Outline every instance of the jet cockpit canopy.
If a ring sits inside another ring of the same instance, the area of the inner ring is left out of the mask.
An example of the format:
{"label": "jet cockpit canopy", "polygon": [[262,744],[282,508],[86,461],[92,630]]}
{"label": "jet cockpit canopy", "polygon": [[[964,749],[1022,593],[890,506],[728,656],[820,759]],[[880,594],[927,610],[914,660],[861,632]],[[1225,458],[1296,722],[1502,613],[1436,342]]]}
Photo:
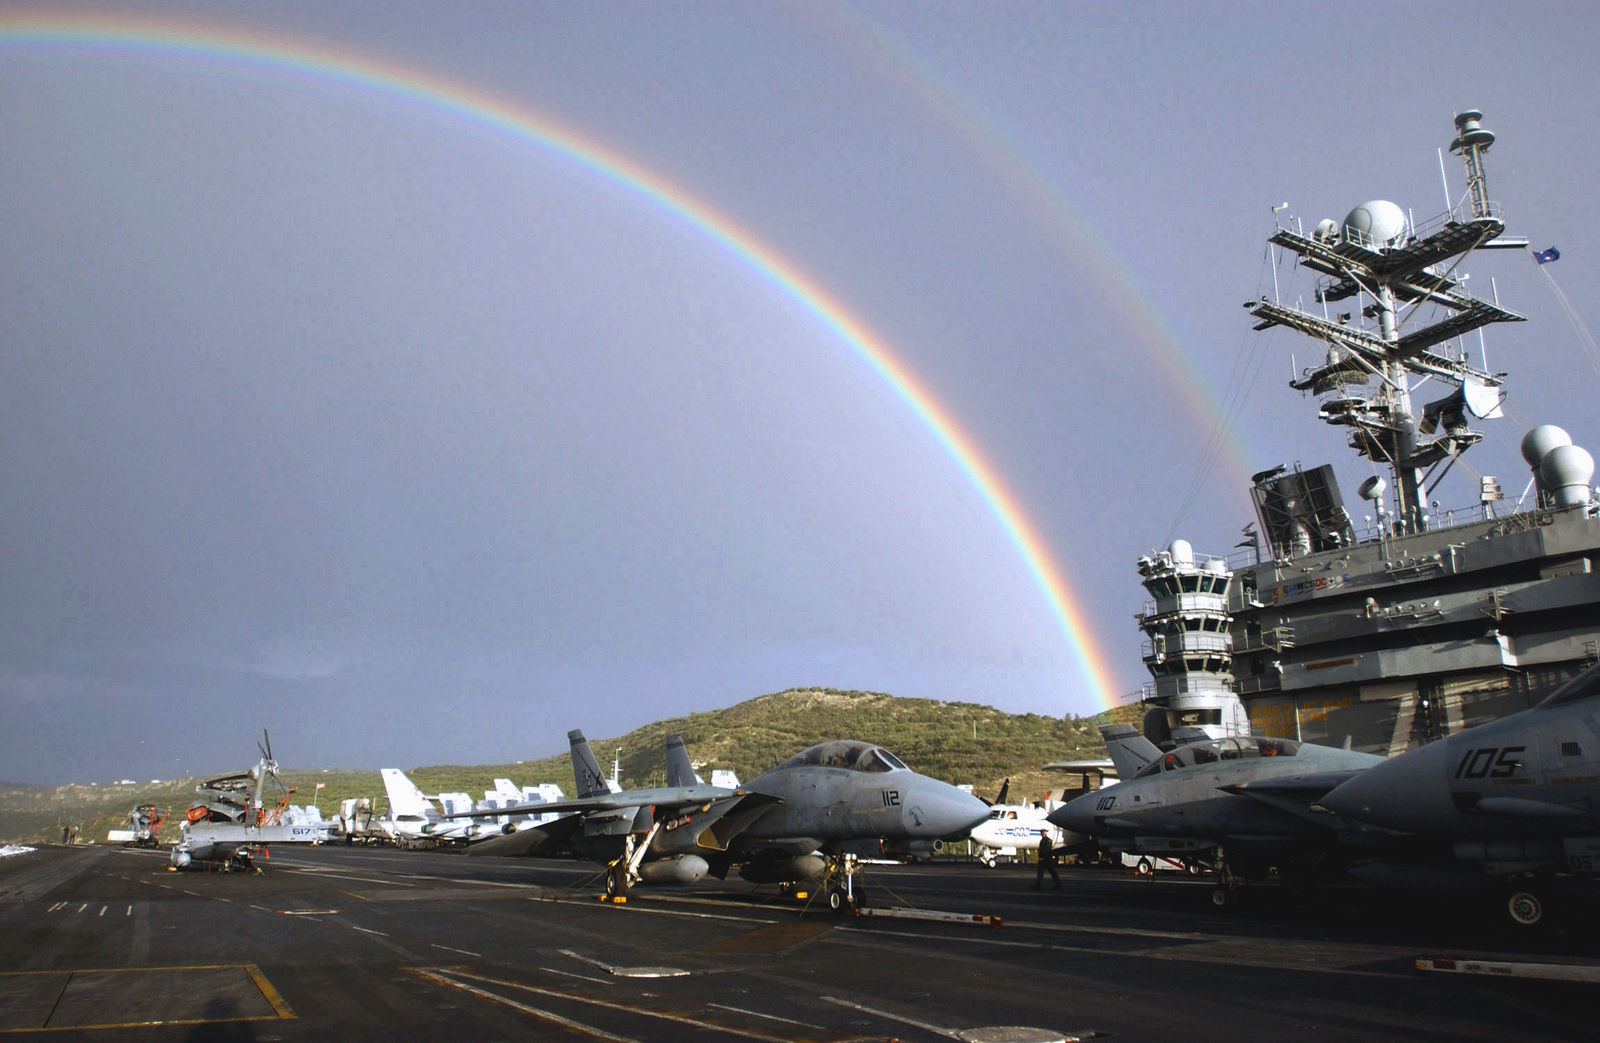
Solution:
{"label": "jet cockpit canopy", "polygon": [[1198,765],[1264,757],[1294,757],[1299,752],[1300,743],[1293,740],[1265,737],[1242,736],[1192,743],[1178,748],[1145,766],[1134,777],[1139,778]]}
{"label": "jet cockpit canopy", "polygon": [[869,743],[850,740],[835,740],[814,745],[779,765],[780,770],[810,765],[842,768],[855,771],[880,773],[898,770],[907,770],[905,765],[891,754]]}

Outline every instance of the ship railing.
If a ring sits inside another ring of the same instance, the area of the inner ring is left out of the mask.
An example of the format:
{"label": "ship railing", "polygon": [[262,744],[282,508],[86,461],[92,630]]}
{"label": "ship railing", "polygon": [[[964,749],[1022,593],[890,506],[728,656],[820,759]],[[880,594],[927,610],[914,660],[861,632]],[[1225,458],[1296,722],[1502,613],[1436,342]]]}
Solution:
{"label": "ship railing", "polygon": [[1294,628],[1287,626],[1262,629],[1259,633],[1245,632],[1241,634],[1236,633],[1234,647],[1238,654],[1267,650],[1280,651],[1294,646]]}
{"label": "ship railing", "polygon": [[1221,616],[1227,614],[1228,595],[1224,593],[1217,594],[1183,593],[1164,599],[1160,602],[1146,601],[1141,612],[1135,615],[1142,625],[1144,621],[1174,616]]}
{"label": "ship railing", "polygon": [[1142,658],[1150,658],[1156,655],[1158,650],[1165,655],[1180,656],[1191,653],[1230,653],[1233,648],[1231,636],[1226,633],[1198,631],[1184,631],[1176,635],[1165,636],[1159,641],[1152,639],[1141,643]]}
{"label": "ship railing", "polygon": [[1150,703],[1158,700],[1165,701],[1171,697],[1192,696],[1204,696],[1208,694],[1232,693],[1238,695],[1238,687],[1234,678],[1220,675],[1206,675],[1204,685],[1185,686],[1180,690],[1176,690],[1169,693],[1162,693],[1154,680],[1145,682],[1139,692],[1139,702]]}
{"label": "ship railing", "polygon": [[[1461,202],[1450,209],[1413,226],[1412,231],[1413,238],[1418,240],[1425,239],[1452,224],[1464,224],[1476,219],[1471,208],[1470,196],[1464,196]],[[1505,211],[1501,203],[1492,200],[1487,202],[1487,215],[1504,224]]]}

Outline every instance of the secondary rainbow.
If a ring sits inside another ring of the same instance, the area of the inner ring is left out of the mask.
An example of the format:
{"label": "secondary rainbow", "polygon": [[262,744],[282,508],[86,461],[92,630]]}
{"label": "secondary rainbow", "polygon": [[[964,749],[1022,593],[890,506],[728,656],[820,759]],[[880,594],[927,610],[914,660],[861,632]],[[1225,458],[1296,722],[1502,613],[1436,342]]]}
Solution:
{"label": "secondary rainbow", "polygon": [[223,26],[118,15],[0,12],[0,47],[62,48],[249,66],[317,79],[326,83],[380,94],[455,122],[549,152],[645,201],[721,247],[827,328],[900,397],[980,495],[1033,576],[1075,659],[1092,699],[1102,708],[1116,705],[1113,674],[1079,603],[1039,532],[999,474],[950,414],[880,338],[807,274],[716,209],[636,161],[525,106],[433,74],[321,42]]}

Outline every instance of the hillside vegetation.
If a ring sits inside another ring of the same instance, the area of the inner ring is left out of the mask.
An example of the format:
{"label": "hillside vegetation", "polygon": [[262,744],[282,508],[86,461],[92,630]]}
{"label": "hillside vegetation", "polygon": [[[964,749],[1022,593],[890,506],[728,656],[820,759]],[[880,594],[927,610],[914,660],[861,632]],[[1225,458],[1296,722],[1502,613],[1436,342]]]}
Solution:
{"label": "hillside vegetation", "polygon": [[[667,734],[681,733],[699,773],[709,781],[712,769],[729,768],[745,782],[807,746],[831,738],[854,738],[881,744],[914,769],[952,783],[973,785],[978,794],[992,798],[1003,780],[1011,778],[1011,799],[1034,799],[1063,784],[1063,777],[1041,771],[1051,761],[1105,756],[1095,725],[1114,719],[1138,719],[1137,705],[1089,718],[1014,715],[980,704],[894,697],[883,693],[806,688],[765,695],[730,707],[655,722],[616,738],[589,738],[597,758],[607,772],[617,755],[624,788],[661,785],[665,768],[664,745]],[[137,803],[150,802],[182,812],[200,779],[188,778],[154,784],[46,787],[0,786],[0,841],[59,841],[62,824],[79,824],[81,840],[103,841],[109,828],[123,828],[128,810]],[[573,796],[570,754],[541,759],[479,766],[444,765],[409,768],[408,775],[428,794],[463,791],[478,799],[501,776],[522,786],[554,781]],[[296,789],[292,803],[316,803],[327,817],[336,815],[343,798],[370,797],[378,809],[387,807],[377,771],[284,769],[283,781]],[[162,832],[168,839],[176,834],[176,816]],[[246,769],[243,761],[216,774]]]}

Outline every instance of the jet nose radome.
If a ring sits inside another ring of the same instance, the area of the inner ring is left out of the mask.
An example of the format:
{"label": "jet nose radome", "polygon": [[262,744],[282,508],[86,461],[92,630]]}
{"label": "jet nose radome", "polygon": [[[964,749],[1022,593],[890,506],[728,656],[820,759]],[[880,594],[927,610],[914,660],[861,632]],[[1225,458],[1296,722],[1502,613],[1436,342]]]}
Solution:
{"label": "jet nose radome", "polygon": [[989,807],[974,796],[946,783],[918,775],[907,789],[902,802],[902,817],[908,833],[914,838],[939,838],[965,835],[975,826],[989,817]]}
{"label": "jet nose radome", "polygon": [[1074,833],[1092,835],[1099,832],[1094,821],[1097,803],[1102,795],[1101,791],[1095,791],[1077,798],[1055,809],[1048,814],[1046,819],[1050,824]]}
{"label": "jet nose radome", "polygon": [[1447,743],[1440,740],[1373,766],[1329,792],[1319,803],[1346,819],[1406,833],[1427,834],[1455,816],[1456,812],[1450,796]]}

